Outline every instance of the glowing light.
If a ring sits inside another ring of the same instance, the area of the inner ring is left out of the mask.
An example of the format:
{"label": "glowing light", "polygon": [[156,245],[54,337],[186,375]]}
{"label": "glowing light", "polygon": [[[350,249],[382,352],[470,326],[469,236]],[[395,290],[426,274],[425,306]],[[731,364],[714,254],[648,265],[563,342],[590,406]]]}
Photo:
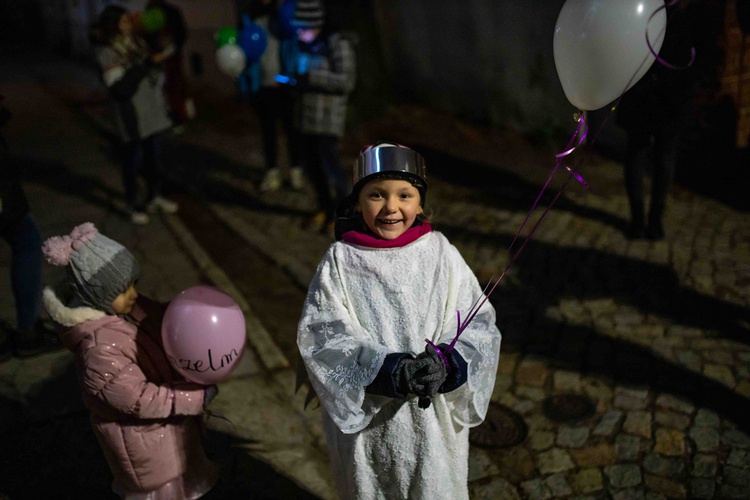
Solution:
{"label": "glowing light", "polygon": [[639,3],[637,9],[638,14],[642,14],[643,13],[644,7],[643,3]]}
{"label": "glowing light", "polygon": [[212,315],[211,319],[214,324],[216,324],[218,321],[217,317],[214,315]]}

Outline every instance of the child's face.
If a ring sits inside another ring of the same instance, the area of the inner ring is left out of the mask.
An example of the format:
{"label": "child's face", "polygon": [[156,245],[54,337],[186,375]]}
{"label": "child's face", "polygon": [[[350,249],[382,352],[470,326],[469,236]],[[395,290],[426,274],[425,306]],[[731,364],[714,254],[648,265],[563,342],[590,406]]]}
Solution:
{"label": "child's face", "polygon": [[357,209],[361,212],[365,223],[374,234],[382,239],[391,240],[396,239],[412,226],[417,216],[423,212],[420,203],[420,193],[412,184],[405,180],[377,179],[366,184],[360,192],[357,205]]}
{"label": "child's face", "polygon": [[134,284],[133,284],[113,301],[112,308],[117,314],[129,314],[134,308],[136,299],[139,297]]}
{"label": "child's face", "polygon": [[317,37],[320,33],[321,29],[317,28],[309,29],[304,29],[300,28],[296,30],[296,32],[299,40],[305,43],[312,43]]}

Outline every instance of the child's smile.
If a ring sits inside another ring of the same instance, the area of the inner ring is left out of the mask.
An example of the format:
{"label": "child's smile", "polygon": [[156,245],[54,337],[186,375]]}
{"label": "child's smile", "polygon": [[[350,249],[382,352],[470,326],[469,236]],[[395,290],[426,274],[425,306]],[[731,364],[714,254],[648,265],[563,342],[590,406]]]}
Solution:
{"label": "child's smile", "polygon": [[383,239],[390,240],[396,239],[412,226],[418,215],[422,213],[419,190],[406,180],[382,179],[376,179],[366,184],[359,193],[358,208],[361,212],[365,223],[372,233]]}

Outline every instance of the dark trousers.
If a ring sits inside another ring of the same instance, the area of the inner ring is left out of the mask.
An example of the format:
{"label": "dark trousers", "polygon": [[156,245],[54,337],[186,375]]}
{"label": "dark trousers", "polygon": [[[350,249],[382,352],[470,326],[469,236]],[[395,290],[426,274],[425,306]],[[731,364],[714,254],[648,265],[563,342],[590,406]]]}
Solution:
{"label": "dark trousers", "polygon": [[19,223],[2,231],[1,237],[11,246],[11,285],[15,300],[17,320],[17,329],[22,332],[32,327],[38,319],[41,296],[41,287],[42,239],[40,232],[35,222],[30,214],[26,214]]}
{"label": "dark trousers", "polygon": [[305,134],[303,138],[304,164],[308,176],[315,190],[319,207],[321,211],[325,212],[327,221],[333,220],[335,208],[338,202],[346,196],[348,181],[341,165],[339,153],[339,138],[334,136]]}
{"label": "dark trousers", "polygon": [[160,194],[163,181],[159,157],[160,147],[158,135],[153,135],[145,139],[125,144],[124,162],[122,169],[122,176],[125,193],[126,202],[129,210],[143,208],[138,198],[138,174],[142,176],[146,182],[147,190],[146,202],[150,201],[156,196]]}
{"label": "dark trousers", "polygon": [[294,105],[293,98],[287,88],[263,87],[258,92],[252,96],[252,104],[256,111],[260,125],[263,148],[265,167],[269,169],[278,167],[278,145],[277,124],[280,122],[287,140],[290,165],[296,167],[301,165],[300,135],[293,123],[293,113]]}
{"label": "dark trousers", "polygon": [[648,217],[648,225],[660,227],[670,186],[674,177],[677,152],[679,140],[679,132],[674,128],[665,127],[654,132],[640,130],[632,131],[628,134],[626,155],[624,162],[625,183],[631,211],[631,223],[637,226],[643,226],[645,214],[644,209],[644,196],[643,181],[647,166],[650,164],[652,168],[652,185]]}

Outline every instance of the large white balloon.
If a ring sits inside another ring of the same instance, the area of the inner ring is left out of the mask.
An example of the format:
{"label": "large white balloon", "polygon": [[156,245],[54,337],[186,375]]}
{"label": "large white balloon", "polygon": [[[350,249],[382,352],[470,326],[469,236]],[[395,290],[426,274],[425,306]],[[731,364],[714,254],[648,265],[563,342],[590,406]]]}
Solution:
{"label": "large white balloon", "polygon": [[556,23],[553,43],[555,64],[564,91],[569,101],[580,110],[596,110],[614,101],[637,82],[656,59],[647,46],[646,31],[648,27],[649,42],[656,53],[660,50],[666,31],[666,12],[663,8],[651,19],[652,14],[665,4],[662,0],[567,0],[561,10]]}
{"label": "large white balloon", "polygon": [[246,66],[246,56],[242,49],[237,44],[226,44],[217,49],[216,54],[216,62],[221,71],[233,78],[239,76]]}

